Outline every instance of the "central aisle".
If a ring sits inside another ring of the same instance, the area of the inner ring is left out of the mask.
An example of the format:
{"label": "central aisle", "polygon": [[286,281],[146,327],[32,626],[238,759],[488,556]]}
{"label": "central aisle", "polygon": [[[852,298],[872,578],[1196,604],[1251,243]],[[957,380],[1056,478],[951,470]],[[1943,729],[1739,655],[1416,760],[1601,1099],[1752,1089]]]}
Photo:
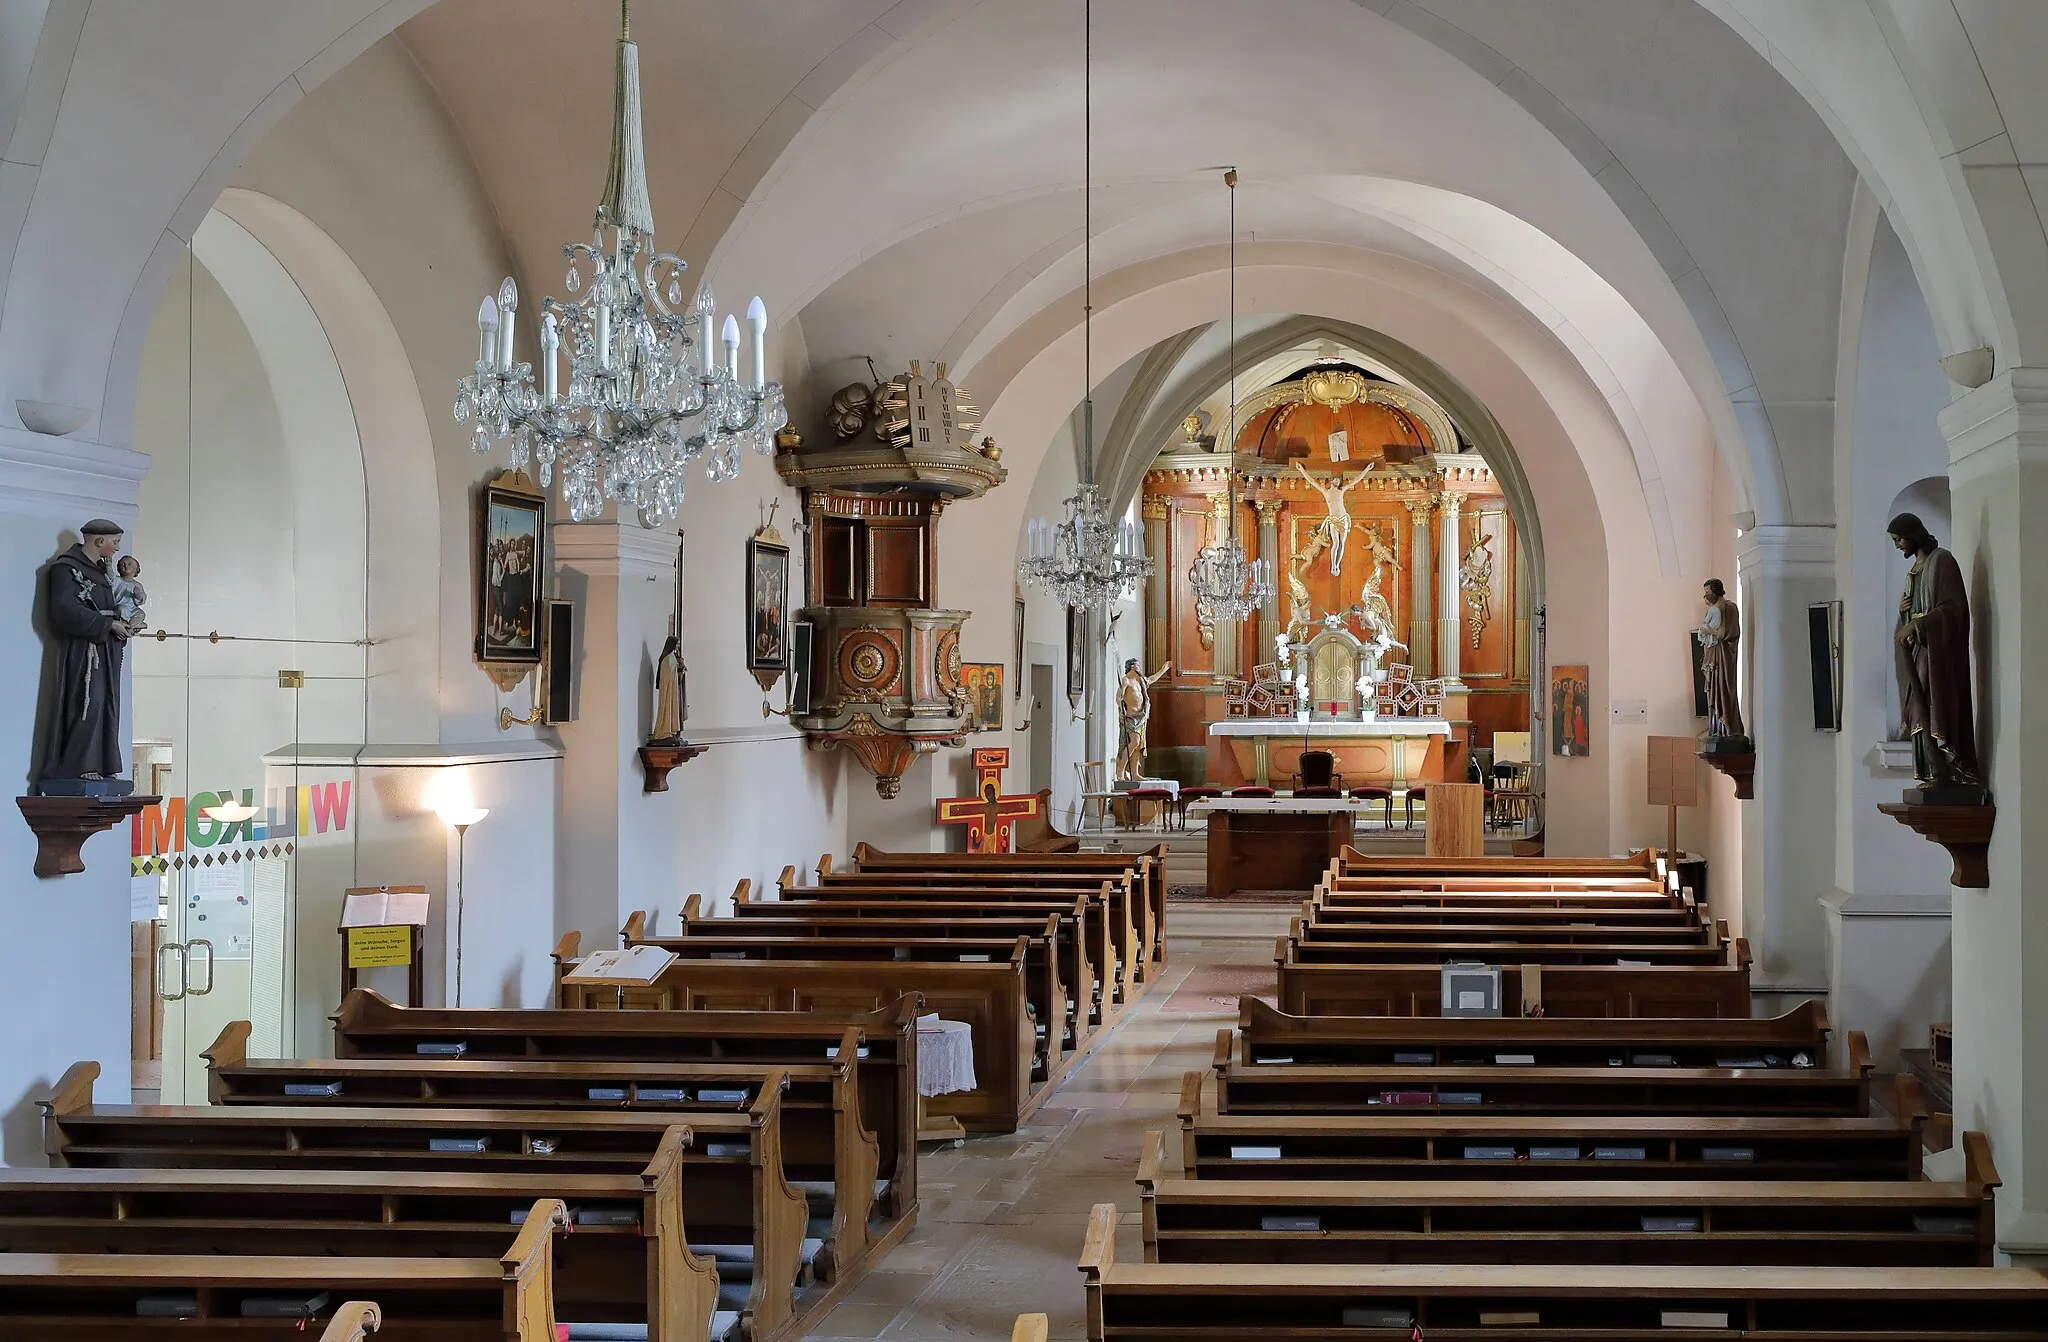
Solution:
{"label": "central aisle", "polygon": [[1236,1011],[1220,1001],[1197,1013],[1164,1009],[1185,980],[1200,967],[1236,966],[1271,971],[1275,938],[1284,935],[1293,906],[1249,906],[1187,901],[1170,904],[1169,972],[1031,1119],[1014,1134],[973,1138],[960,1148],[927,1148],[920,1169],[920,1215],[914,1232],[806,1336],[818,1339],[1007,1339],[1018,1312],[1047,1312],[1054,1340],[1084,1337],[1082,1293],[1077,1266],[1090,1206],[1113,1200],[1123,1211],[1118,1258],[1140,1256],[1135,1175],[1141,1134],[1151,1128],[1167,1131],[1169,1160],[1178,1161],[1178,1097],[1182,1073],[1210,1066],[1217,1030],[1235,1025]]}

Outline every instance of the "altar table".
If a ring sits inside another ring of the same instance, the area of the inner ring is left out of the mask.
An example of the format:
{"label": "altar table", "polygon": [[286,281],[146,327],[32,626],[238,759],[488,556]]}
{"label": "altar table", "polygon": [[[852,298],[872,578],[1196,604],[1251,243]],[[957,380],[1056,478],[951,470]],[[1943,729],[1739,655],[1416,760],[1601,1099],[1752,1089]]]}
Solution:
{"label": "altar table", "polygon": [[1445,746],[1452,736],[1452,725],[1444,718],[1386,718],[1369,721],[1348,719],[1231,718],[1210,723],[1207,730],[1207,783],[1226,788],[1251,784],[1287,787],[1304,751],[1321,750],[1331,752],[1345,788],[1372,785],[1399,789],[1447,780],[1445,772]]}
{"label": "altar table", "polygon": [[1207,886],[1210,897],[1223,897],[1241,890],[1310,890],[1317,884],[1342,847],[1352,841],[1354,817],[1359,808],[1384,804],[1341,798],[1221,798],[1196,801],[1190,809],[1200,811],[1207,820]]}

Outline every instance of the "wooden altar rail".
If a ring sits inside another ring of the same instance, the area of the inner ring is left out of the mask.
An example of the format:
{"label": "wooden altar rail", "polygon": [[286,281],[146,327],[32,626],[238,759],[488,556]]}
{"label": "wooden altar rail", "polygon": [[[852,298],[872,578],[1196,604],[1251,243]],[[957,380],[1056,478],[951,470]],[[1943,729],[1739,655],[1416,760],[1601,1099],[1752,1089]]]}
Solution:
{"label": "wooden altar rail", "polygon": [[540,1198],[559,1199],[573,1207],[575,1248],[554,1261],[553,1290],[557,1315],[572,1321],[646,1323],[649,1342],[706,1342],[712,1334],[720,1281],[711,1258],[690,1252],[684,1212],[684,1161],[690,1130],[676,1125],[666,1131],[652,1160],[637,1174],[496,1173],[404,1170],[25,1169],[0,1172],[0,1252],[243,1255],[462,1259],[496,1257],[515,1221]]}
{"label": "wooden altar rail", "polygon": [[[1918,1180],[1927,1104],[1911,1077],[1896,1078],[1892,1114],[1868,1117],[1696,1115],[1503,1115],[1436,1113],[1221,1115],[1204,1112],[1201,1071],[1184,1074],[1179,1109],[1183,1173],[1188,1178],[1321,1180],[1716,1178],[1738,1173],[1746,1180]],[[1748,1151],[1749,1159],[1730,1159],[1730,1149]]]}
{"label": "wooden altar rail", "polygon": [[645,1009],[617,1010],[620,995],[612,989],[563,984],[563,1005],[583,1015],[662,1016],[673,1010],[731,1013],[830,1012],[849,1014],[875,1010],[908,995],[917,996],[926,1012],[970,1024],[977,1089],[927,1099],[926,1112],[955,1117],[972,1132],[1011,1132],[1048,1096],[1057,1078],[1035,1087],[1031,1078],[1035,1041],[1027,994],[1028,946],[1020,937],[984,963],[880,959],[678,960],[666,966],[648,990],[628,990],[627,1004],[645,1003]]}
{"label": "wooden altar rail", "polygon": [[1256,996],[1241,997],[1238,1029],[1221,1035],[1234,1041],[1234,1062],[1241,1067],[1284,1058],[1295,1064],[1393,1065],[1399,1055],[1423,1054],[1439,1065],[1507,1052],[1532,1056],[1536,1065],[1569,1067],[1646,1066],[1645,1056],[1679,1067],[1717,1066],[1724,1060],[1774,1054],[1786,1062],[1802,1051],[1816,1064],[1826,1058],[1829,1024],[1824,1004],[1811,999],[1774,1018],[1624,1019],[1307,1016],[1284,1013]]}
{"label": "wooden altar rail", "polygon": [[[561,1110],[452,1109],[393,1107],[95,1105],[91,1095],[99,1064],[82,1061],[68,1070],[54,1093],[42,1102],[46,1152],[53,1166],[128,1170],[161,1168],[208,1169],[534,1172],[543,1163],[549,1173],[635,1173],[646,1167],[675,1123],[675,1115]],[[693,1146],[683,1155],[685,1219],[697,1243],[744,1245],[755,1267],[742,1321],[755,1339],[775,1338],[794,1319],[793,1296],[806,1267],[807,1199],[783,1177],[778,1086],[737,1113],[697,1112],[688,1117]],[[483,1143],[483,1150],[433,1150],[435,1139]]]}
{"label": "wooden altar rail", "polygon": [[1965,1133],[1966,1171],[1961,1182],[1707,1179],[1418,1179],[1402,1181],[1177,1178],[1165,1173],[1164,1134],[1149,1130],[1141,1141],[1138,1176],[1145,1261],[1205,1263],[1650,1263],[1738,1265],[1991,1266],[1995,1239],[1994,1191],[2000,1182],[1983,1133]]}
{"label": "wooden altar rail", "polygon": [[[1747,1017],[1751,1009],[1746,942],[1737,941],[1738,964],[1716,967],[1656,965],[1648,967],[1562,964],[1543,967],[1540,1001],[1548,1017],[1651,1017],[1696,1018]],[[1301,963],[1283,954],[1278,957],[1278,1006],[1297,1015],[1436,1016],[1439,1010],[1442,966],[1433,964],[1368,965]],[[1501,1000],[1510,1009],[1523,1000],[1520,967],[1505,964],[1501,968]]]}
{"label": "wooden altar rail", "polygon": [[[1057,895],[1035,904],[1022,902],[992,908],[979,901],[919,901],[913,906],[899,900],[750,900],[735,905],[732,918],[719,920],[697,917],[686,900],[684,934],[727,929],[769,935],[856,935],[861,927],[887,928],[885,935],[928,935],[944,928],[974,929],[978,935],[1028,935],[1035,921],[1054,920],[1063,981],[1067,984],[1070,1010],[1068,1048],[1081,1052],[1094,1030],[1103,1023],[1103,1002],[1113,996],[1113,985],[1094,948],[1110,948],[1106,902],[1076,895],[1070,902]],[[643,941],[630,918],[622,936]]]}
{"label": "wooden altar rail", "polygon": [[861,842],[854,850],[855,870],[860,873],[929,876],[957,873],[1007,872],[1049,877],[1089,873],[1101,879],[1117,879],[1127,873],[1141,907],[1133,921],[1140,928],[1148,956],[1138,971],[1140,979],[1150,981],[1167,963],[1166,885],[1165,874],[1167,847],[1160,843],[1138,853],[1004,854],[903,854],[881,851]]}
{"label": "wooden altar rail", "polygon": [[1115,1255],[1117,1206],[1103,1203],[1092,1211],[1081,1261],[1090,1342],[1143,1338],[1208,1339],[1423,1336],[1435,1342],[1482,1338],[1593,1338],[1640,1342],[1679,1335],[1663,1324],[1666,1310],[1727,1315],[1720,1330],[1782,1342],[1863,1342],[1875,1338],[1997,1339],[2001,1342],[2048,1339],[2048,1273],[2029,1269],[1978,1267],[1729,1267],[1710,1265],[1426,1265],[1246,1263],[1119,1263]]}
{"label": "wooden altar rail", "polygon": [[[303,1339],[308,1321],[303,1317],[243,1317],[241,1307],[246,1300],[340,1295],[345,1300],[325,1338],[352,1338],[383,1320],[396,1336],[425,1335],[466,1342],[555,1342],[554,1237],[567,1218],[560,1199],[534,1200],[520,1229],[500,1225],[496,1242],[511,1247],[492,1257],[352,1257],[122,1253],[0,1253],[0,1336],[87,1342],[120,1338]],[[141,1302],[179,1296],[190,1302],[190,1317],[150,1313]]]}
{"label": "wooden altar rail", "polygon": [[1102,987],[1087,951],[1087,901],[1078,899],[1066,913],[996,910],[961,912],[931,917],[892,901],[863,905],[859,914],[836,913],[832,902],[797,901],[786,907],[779,901],[743,904],[735,907],[763,911],[727,918],[700,918],[686,901],[681,939],[646,936],[644,916],[636,913],[620,932],[625,945],[650,944],[685,953],[682,942],[702,938],[745,937],[824,941],[869,938],[915,940],[1025,937],[1052,947],[1053,977],[1065,1006],[1058,1018],[1061,1033],[1045,1042],[1055,1066],[1064,1054],[1084,1051],[1089,1040],[1096,996]]}
{"label": "wooden altar rail", "polygon": [[1036,912],[1047,900],[1081,898],[1102,906],[1103,939],[1098,942],[1091,930],[1090,955],[1113,991],[1107,999],[1112,1006],[1131,1002],[1146,981],[1144,968],[1152,955],[1143,918],[1144,906],[1127,879],[1099,881],[1089,877],[1036,880],[1011,874],[982,879],[967,875],[901,878],[840,873],[827,876],[821,885],[781,886],[783,901],[871,903],[886,900],[906,904],[975,904],[982,907],[1022,905]]}
{"label": "wooden altar rail", "polygon": [[[209,1102],[216,1105],[387,1106],[652,1112],[686,1124],[697,1112],[743,1112],[763,1090],[778,1090],[784,1174],[812,1200],[825,1199],[831,1226],[815,1262],[821,1276],[829,1280],[864,1271],[869,1257],[902,1236],[908,1225],[872,1226],[880,1143],[862,1122],[856,1063],[858,1032],[847,1030],[833,1056],[818,1062],[775,1065],[728,1061],[692,1063],[546,1060],[494,1061],[432,1058],[309,1060],[247,1059],[248,1022],[234,1022],[202,1056],[208,1061]],[[704,1099],[706,1091],[736,1093],[740,1099]],[[306,1095],[322,1086],[336,1089],[333,1095]]]}
{"label": "wooden altar rail", "polygon": [[856,1076],[862,1124],[877,1137],[878,1176],[887,1187],[878,1202],[889,1219],[913,1216],[917,1205],[915,1020],[920,1008],[914,993],[888,1002],[877,1011],[784,1013],[607,1011],[573,1014],[557,1010],[416,1008],[398,1007],[369,989],[349,993],[334,1016],[336,1056],[345,1059],[414,1059],[421,1044],[462,1044],[465,1060],[573,1060],[639,1062],[699,1062],[799,1068],[824,1062],[850,1065]]}

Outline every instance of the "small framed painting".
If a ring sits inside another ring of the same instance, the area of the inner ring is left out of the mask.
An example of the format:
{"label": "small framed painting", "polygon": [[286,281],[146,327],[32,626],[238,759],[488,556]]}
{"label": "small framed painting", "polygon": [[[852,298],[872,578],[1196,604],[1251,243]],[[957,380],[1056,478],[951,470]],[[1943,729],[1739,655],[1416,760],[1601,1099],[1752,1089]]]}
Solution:
{"label": "small framed painting", "polygon": [[1003,728],[1004,704],[1002,697],[1005,668],[1001,663],[962,663],[962,687],[968,696],[974,716],[973,730],[980,732],[999,731]]}
{"label": "small framed painting", "polygon": [[1085,613],[1069,606],[1066,611],[1066,692],[1072,708],[1078,711],[1084,695],[1085,685]]}
{"label": "small framed painting", "polygon": [[746,540],[746,641],[747,667],[764,689],[789,669],[789,548],[772,526],[765,526]]}
{"label": "small framed painting", "polygon": [[506,471],[485,483],[478,497],[476,523],[476,555],[473,575],[476,661],[507,691],[540,663],[544,648],[539,614],[546,590],[547,558],[546,497],[523,472]]}
{"label": "small framed painting", "polygon": [[1551,667],[1551,687],[1550,698],[1552,755],[1582,758],[1590,754],[1590,711],[1589,668],[1585,665],[1561,665]]}

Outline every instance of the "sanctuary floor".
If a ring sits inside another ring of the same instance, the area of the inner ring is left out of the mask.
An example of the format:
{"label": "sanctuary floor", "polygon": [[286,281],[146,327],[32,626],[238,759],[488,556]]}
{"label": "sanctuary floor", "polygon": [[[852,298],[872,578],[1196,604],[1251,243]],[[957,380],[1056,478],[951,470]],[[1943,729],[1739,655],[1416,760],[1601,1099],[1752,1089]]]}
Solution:
{"label": "sanctuary floor", "polygon": [[920,1222],[903,1243],[806,1335],[815,1339],[897,1339],[918,1342],[970,1338],[1007,1339],[1018,1312],[1046,1312],[1055,1340],[1084,1337],[1082,1286],[1076,1266],[1091,1205],[1113,1201],[1123,1210],[1117,1257],[1140,1257],[1136,1171],[1139,1142],[1147,1128],[1167,1130],[1169,1159],[1178,1164],[1178,1095],[1182,1073],[1209,1067],[1217,1030],[1235,1023],[1235,1012],[1219,1006],[1200,1015],[1164,1010],[1185,978],[1199,966],[1271,966],[1274,940],[1285,933],[1289,908],[1177,902],[1171,906],[1168,972],[1028,1122],[1012,1135],[971,1138],[961,1148],[927,1148],[920,1170]]}

